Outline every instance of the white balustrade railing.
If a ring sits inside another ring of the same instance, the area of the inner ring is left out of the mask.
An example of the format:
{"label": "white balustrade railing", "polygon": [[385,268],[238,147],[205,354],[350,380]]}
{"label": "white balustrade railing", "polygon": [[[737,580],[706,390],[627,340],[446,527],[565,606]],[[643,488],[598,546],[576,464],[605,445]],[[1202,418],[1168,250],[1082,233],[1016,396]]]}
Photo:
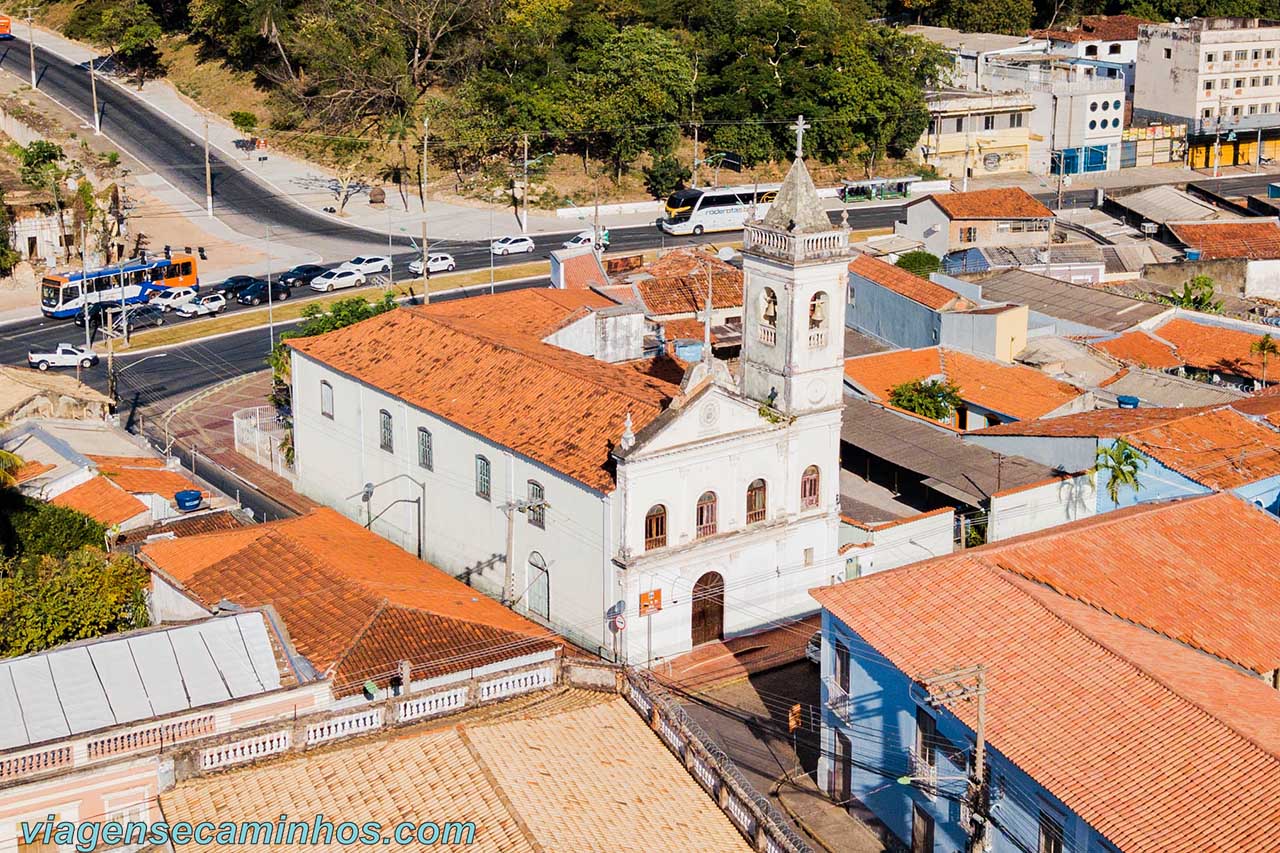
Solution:
{"label": "white balustrade railing", "polygon": [[405,721],[426,718],[466,707],[468,690],[466,686],[446,691],[439,692],[407,700],[398,704],[398,720]]}
{"label": "white balustrade railing", "polygon": [[385,713],[381,707],[362,712],[329,719],[307,726],[305,741],[308,746],[382,728]]}
{"label": "white balustrade railing", "polygon": [[492,680],[480,684],[480,700],[485,701],[520,694],[552,685],[555,680],[554,670],[550,667],[543,667],[539,669],[517,673]]}
{"label": "white balustrade railing", "polygon": [[291,730],[281,730],[256,737],[217,746],[202,750],[200,754],[200,766],[202,770],[211,770],[229,766],[288,751],[291,743]]}

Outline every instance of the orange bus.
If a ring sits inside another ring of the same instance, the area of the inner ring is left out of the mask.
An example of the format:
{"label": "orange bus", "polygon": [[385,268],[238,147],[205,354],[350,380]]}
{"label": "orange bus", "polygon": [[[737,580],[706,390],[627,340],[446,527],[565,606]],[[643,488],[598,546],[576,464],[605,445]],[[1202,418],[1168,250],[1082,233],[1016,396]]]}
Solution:
{"label": "orange bus", "polygon": [[12,28],[11,18],[5,15],[0,15],[0,40],[5,39],[13,39]]}

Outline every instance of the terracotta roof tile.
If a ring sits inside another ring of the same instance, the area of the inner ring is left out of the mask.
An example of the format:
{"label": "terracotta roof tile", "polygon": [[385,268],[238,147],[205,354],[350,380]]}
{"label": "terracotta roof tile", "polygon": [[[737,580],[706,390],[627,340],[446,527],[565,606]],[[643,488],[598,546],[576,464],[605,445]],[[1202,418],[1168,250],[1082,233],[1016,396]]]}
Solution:
{"label": "terracotta roof tile", "polygon": [[19,485],[34,479],[52,470],[56,467],[55,465],[34,460],[30,461],[26,461],[15,471],[12,474],[15,484]]}
{"label": "terracotta roof tile", "polygon": [[717,853],[753,849],[633,709],[621,697],[570,690],[520,707],[519,699],[494,708],[507,713],[492,719],[475,718],[431,731],[350,745],[183,783],[161,796],[161,806],[168,820],[258,820],[264,814],[347,816],[359,821],[376,820],[386,829],[401,821],[471,821],[476,825],[473,850],[494,853],[545,851],[620,851],[624,853],[659,850]]}
{"label": "terracotta roof tile", "polygon": [[523,334],[501,332],[484,319],[443,316],[430,309],[400,309],[325,335],[288,341],[297,352],[475,432],[598,490],[612,489],[611,449],[622,434],[628,412],[637,431],[655,419],[679,388],[661,377],[668,376],[661,359],[644,362],[646,370],[623,364],[609,364],[559,348]]}
{"label": "terracotta roof tile", "polygon": [[1178,240],[1188,247],[1198,249],[1202,260],[1223,259],[1280,259],[1280,225],[1273,219],[1262,221],[1232,221],[1174,224],[1168,226]]}
{"label": "terracotta roof tile", "polygon": [[335,676],[335,692],[354,693],[367,678],[384,684],[401,660],[411,660],[417,677],[455,671],[558,646],[550,632],[330,509],[324,507],[299,518],[211,534],[144,544],[141,554],[209,607],[225,597],[243,606],[272,605],[284,620],[296,647],[319,670]]}
{"label": "terracotta roof tile", "polygon": [[1183,408],[1164,408],[1141,407],[1133,409],[1115,408],[1086,411],[1043,420],[1029,420],[1003,424],[974,431],[975,435],[1011,435],[1077,437],[1117,437],[1158,424],[1186,417],[1192,414],[1209,410],[1213,407]]}
{"label": "terracotta roof tile", "polygon": [[121,468],[110,471],[103,471],[103,476],[107,477],[125,490],[133,494],[157,494],[172,497],[177,491],[190,490],[206,491],[176,471],[136,468]]}
{"label": "terracotta roof tile", "polygon": [[565,289],[584,291],[607,284],[608,278],[594,250],[584,250],[579,253],[563,258],[560,262]]}
{"label": "terracotta roof tile", "polygon": [[1138,39],[1138,30],[1141,25],[1153,22],[1137,16],[1120,14],[1111,15],[1083,16],[1077,26],[1054,29],[1035,30],[1028,34],[1035,38],[1047,38],[1059,41],[1076,43],[1091,41],[1130,41]]}
{"label": "terracotta roof tile", "polygon": [[1184,364],[1172,346],[1143,330],[1132,330],[1112,339],[1095,342],[1092,346],[1125,363],[1157,369],[1175,368]]}
{"label": "terracotta roof tile", "polygon": [[96,476],[87,481],[64,492],[52,499],[50,503],[76,510],[110,527],[127,521],[147,511],[146,505],[105,478]]}
{"label": "terracotta roof tile", "polygon": [[[982,661],[988,668],[988,707],[1001,709],[988,718],[986,734],[993,748],[1041,784],[1120,849],[1188,853],[1216,850],[1262,850],[1274,847],[1274,828],[1280,821],[1280,749],[1274,721],[1280,714],[1280,696],[1261,682],[1165,638],[1150,633],[997,568],[991,558],[969,552],[879,573],[812,593],[819,602],[859,634],[864,642],[913,679],[956,666],[957,661]],[[971,728],[976,722],[973,704],[959,703],[951,708]],[[1050,555],[1082,567],[1074,542]],[[1141,566],[1141,560],[1128,560],[1103,583]],[[1182,573],[1196,574],[1201,565],[1189,560]],[[1169,537],[1174,555],[1186,537]],[[1110,555],[1126,553],[1108,540]]]}
{"label": "terracotta roof tile", "polygon": [[1213,489],[1228,490],[1280,474],[1280,432],[1256,422],[1229,408],[1223,408],[1178,419],[1127,434],[1129,442],[1167,467]]}
{"label": "terracotta roof tile", "polygon": [[984,219],[1053,218],[1051,210],[1024,190],[1016,187],[931,195],[910,203],[914,204],[932,200],[951,219]]}
{"label": "terracotta roof tile", "polygon": [[948,289],[882,260],[863,253],[848,265],[850,272],[934,310],[944,310],[959,303],[970,304],[956,293]]}
{"label": "terracotta roof tile", "polygon": [[845,375],[880,400],[887,402],[893,388],[903,383],[940,375],[960,388],[962,398],[967,402],[1021,420],[1039,418],[1054,411],[1082,394],[1082,390],[1031,368],[989,361],[961,352],[933,347],[915,350],[898,350],[845,359]]}
{"label": "terracotta roof tile", "polygon": [[637,289],[648,313],[656,318],[682,314],[699,313],[705,310],[709,271],[711,280],[712,304],[714,309],[740,308],[743,304],[743,277],[740,269],[720,259],[713,253],[700,248],[682,248],[668,252],[649,264],[618,277]]}
{"label": "terracotta roof tile", "polygon": [[487,327],[496,331],[527,335],[541,339],[596,309],[613,306],[613,301],[588,290],[561,290],[550,288],[530,288],[479,298],[458,299],[432,303],[419,310],[434,316],[483,321]]}
{"label": "terracotta roof tile", "polygon": [[142,456],[115,456],[91,454],[86,454],[86,457],[97,465],[105,472],[125,467],[162,469],[166,467],[166,461],[160,457]]}
{"label": "terracotta roof tile", "polygon": [[165,535],[177,538],[187,536],[201,535],[215,532],[239,529],[247,525],[236,511],[228,510],[219,510],[175,518],[146,527],[128,531],[117,540],[117,544],[137,544],[145,540],[148,536]]}
{"label": "terracotta roof tile", "polygon": [[[1204,370],[1217,371],[1258,379],[1262,379],[1262,363],[1259,356],[1250,352],[1250,346],[1260,339],[1261,335],[1216,325],[1198,323],[1188,319],[1175,317],[1158,327],[1157,334],[1175,347],[1180,358],[1189,366]],[[1268,365],[1272,370],[1272,382],[1277,365],[1273,362]]]}

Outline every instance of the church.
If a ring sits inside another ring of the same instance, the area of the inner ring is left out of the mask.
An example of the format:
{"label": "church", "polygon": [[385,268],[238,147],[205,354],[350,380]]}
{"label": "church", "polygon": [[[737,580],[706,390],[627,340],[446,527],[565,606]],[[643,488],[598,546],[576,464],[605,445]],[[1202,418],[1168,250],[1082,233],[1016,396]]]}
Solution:
{"label": "church", "polygon": [[770,210],[744,227],[742,347],[735,364],[716,359],[707,345],[690,364],[664,353],[646,357],[644,305],[618,303],[590,290],[530,290],[399,309],[324,336],[290,340],[297,488],[592,652],[635,664],[664,660],[700,645],[814,610],[808,589],[844,579],[838,548],[843,329],[849,248],[847,230],[829,220],[802,159],[796,158]]}

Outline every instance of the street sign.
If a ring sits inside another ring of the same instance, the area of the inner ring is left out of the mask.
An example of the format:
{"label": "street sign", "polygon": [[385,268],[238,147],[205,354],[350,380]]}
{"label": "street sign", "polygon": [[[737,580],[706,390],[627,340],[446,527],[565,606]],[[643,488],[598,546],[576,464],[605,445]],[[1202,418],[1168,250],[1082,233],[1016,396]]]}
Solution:
{"label": "street sign", "polygon": [[788,728],[789,732],[793,732],[800,728],[802,723],[802,705],[798,703],[791,706],[788,717]]}
{"label": "street sign", "polygon": [[625,615],[620,613],[613,617],[610,624],[611,630],[615,633],[620,633],[626,628],[626,619]]}
{"label": "street sign", "polygon": [[662,598],[661,589],[655,589],[641,592],[639,598],[639,615],[643,617],[662,610]]}

